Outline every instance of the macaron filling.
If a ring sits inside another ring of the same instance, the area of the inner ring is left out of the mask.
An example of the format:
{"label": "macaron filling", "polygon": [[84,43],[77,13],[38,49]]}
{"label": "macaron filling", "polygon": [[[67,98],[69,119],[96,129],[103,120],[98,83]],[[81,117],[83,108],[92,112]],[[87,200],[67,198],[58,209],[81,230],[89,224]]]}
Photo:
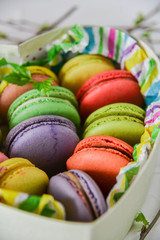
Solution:
{"label": "macaron filling", "polygon": [[93,219],[97,218],[96,217],[93,210],[92,206],[84,190],[83,189],[83,188],[78,179],[78,178],[75,177],[74,174],[73,174],[69,172],[64,172],[59,175],[63,177],[64,177],[68,182],[75,190],[77,194],[90,213]]}

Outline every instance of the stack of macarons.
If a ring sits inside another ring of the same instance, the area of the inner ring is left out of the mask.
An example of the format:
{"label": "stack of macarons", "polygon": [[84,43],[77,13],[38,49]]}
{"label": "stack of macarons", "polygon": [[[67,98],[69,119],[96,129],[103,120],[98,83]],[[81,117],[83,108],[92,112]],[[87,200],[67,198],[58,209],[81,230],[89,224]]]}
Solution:
{"label": "stack of macarons", "polygon": [[[33,85],[30,83],[26,84],[22,86],[8,83],[6,81],[2,81],[0,84],[0,116],[5,122],[7,119],[7,113],[10,106],[14,100],[24,93],[32,89],[33,89]],[[53,85],[58,85],[58,79],[57,77],[52,71],[45,67],[37,66],[30,66],[26,68],[30,71],[32,79],[37,82],[41,82],[47,80],[45,79],[52,78],[53,80]]]}
{"label": "stack of macarons", "polygon": [[41,91],[34,89],[30,83],[23,86],[17,86],[13,84],[8,84],[3,82],[4,86],[0,96],[0,115],[10,128],[5,143],[5,155],[0,154],[0,187],[26,192],[33,194],[42,194],[47,192],[52,195],[58,201],[62,203],[65,208],[67,220],[76,221],[92,221],[107,211],[107,205],[105,199],[116,182],[116,178],[121,168],[125,166],[133,160],[133,146],[140,141],[141,136],[144,131],[144,119],[145,115],[144,106],[144,100],[137,81],[133,75],[125,70],[121,70],[112,60],[101,55],[89,54],[81,54],[68,60],[62,67],[57,75],[45,67],[33,66],[27,67],[30,72],[33,79],[38,82],[43,81],[51,77],[53,82],[48,91]]}

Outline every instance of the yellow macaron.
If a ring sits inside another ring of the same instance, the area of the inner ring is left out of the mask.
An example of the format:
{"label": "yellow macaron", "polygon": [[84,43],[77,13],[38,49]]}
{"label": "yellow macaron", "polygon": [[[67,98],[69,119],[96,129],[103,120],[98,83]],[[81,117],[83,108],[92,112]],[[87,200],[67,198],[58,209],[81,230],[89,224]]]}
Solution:
{"label": "yellow macaron", "polygon": [[115,69],[113,62],[109,59],[101,55],[87,54],[82,54],[84,55],[79,55],[71,59],[64,64],[60,71],[59,76],[60,85],[69,89],[74,93],[76,94],[78,90],[82,85],[85,82],[91,77],[99,73],[106,71]]}
{"label": "yellow macaron", "polygon": [[35,195],[41,195],[47,191],[48,183],[49,183],[49,179],[46,173],[40,169],[36,167],[29,160],[22,158],[12,158],[0,163],[0,188],[2,188],[19,191],[24,192]]}

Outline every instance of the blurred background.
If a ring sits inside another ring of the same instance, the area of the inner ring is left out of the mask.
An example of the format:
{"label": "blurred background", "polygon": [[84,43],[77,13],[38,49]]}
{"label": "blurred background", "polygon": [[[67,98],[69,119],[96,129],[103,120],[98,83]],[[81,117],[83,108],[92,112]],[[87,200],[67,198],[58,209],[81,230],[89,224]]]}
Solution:
{"label": "blurred background", "polygon": [[160,57],[160,0],[111,0],[113,1],[105,0],[57,0],[59,1],[51,0],[26,0],[28,1],[20,0],[0,0],[0,43],[11,44],[17,44],[35,36],[36,35],[52,28],[76,24],[89,25],[97,25],[110,26],[122,29],[139,38],[146,42]]}
{"label": "blurred background", "polygon": [[[86,25],[97,25],[110,26],[124,30],[135,37],[144,41],[153,49],[156,54],[160,57],[160,0],[105,0],[57,0],[59,1],[51,0],[0,0],[0,44],[18,44],[38,35],[39,34],[54,28],[66,26],[70,26],[75,24]],[[151,221],[155,216],[160,207],[160,163],[157,163],[150,189],[142,210],[148,221]],[[160,219],[145,239],[148,240],[160,240]],[[125,240],[138,240],[140,235],[138,227],[134,225]]]}

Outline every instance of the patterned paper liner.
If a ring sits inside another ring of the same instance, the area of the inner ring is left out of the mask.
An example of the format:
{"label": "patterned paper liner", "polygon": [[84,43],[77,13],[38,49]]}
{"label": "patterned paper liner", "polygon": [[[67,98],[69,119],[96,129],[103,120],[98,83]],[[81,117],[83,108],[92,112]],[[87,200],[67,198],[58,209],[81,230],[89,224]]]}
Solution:
{"label": "patterned paper liner", "polygon": [[[117,29],[98,26],[90,27],[82,27],[78,25],[75,25],[67,30],[66,33],[59,37],[59,39],[43,46],[40,53],[40,49],[35,49],[31,53],[26,55],[27,56],[21,59],[21,63],[29,65],[36,64],[49,64],[51,68],[55,69],[62,65],[65,58],[69,58],[75,54],[87,53],[92,54],[101,54],[112,59],[120,64],[121,69],[125,69],[131,72],[137,79],[140,85],[141,91],[144,96],[146,105],[145,131],[141,138],[140,143],[134,146],[134,155],[133,153],[134,162],[128,164],[126,167],[122,168],[117,178],[117,182],[110,192],[106,200],[109,207],[112,207],[127,190],[137,174],[147,159],[152,149],[160,129],[160,99],[159,95],[160,79],[160,74],[156,60],[149,56],[136,39],[129,35]],[[43,60],[38,59],[43,57]],[[38,39],[33,43],[35,44]]]}
{"label": "patterned paper liner", "polygon": [[64,208],[61,203],[60,203],[54,199],[51,195],[45,194],[41,196],[38,196],[30,195],[26,193],[21,193],[19,192],[6,189],[0,189],[0,202],[19,209],[33,213],[43,216],[44,216],[57,219],[65,219],[65,212]]}

